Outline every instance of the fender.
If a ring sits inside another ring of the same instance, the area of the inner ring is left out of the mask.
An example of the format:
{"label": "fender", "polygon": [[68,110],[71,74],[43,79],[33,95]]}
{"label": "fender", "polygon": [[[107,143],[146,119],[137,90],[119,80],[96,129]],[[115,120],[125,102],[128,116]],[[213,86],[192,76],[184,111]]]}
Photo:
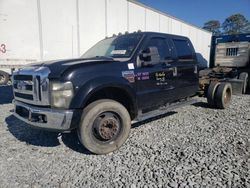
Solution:
{"label": "fender", "polygon": [[100,77],[90,80],[83,85],[77,90],[75,95],[73,99],[72,100],[70,107],[72,109],[83,109],[86,104],[86,103],[91,96],[96,92],[102,89],[109,87],[118,88],[124,90],[130,97],[132,101],[134,109],[137,110],[137,105],[136,94],[134,90],[131,86],[131,85],[126,79],[118,77],[104,76],[106,77]]}

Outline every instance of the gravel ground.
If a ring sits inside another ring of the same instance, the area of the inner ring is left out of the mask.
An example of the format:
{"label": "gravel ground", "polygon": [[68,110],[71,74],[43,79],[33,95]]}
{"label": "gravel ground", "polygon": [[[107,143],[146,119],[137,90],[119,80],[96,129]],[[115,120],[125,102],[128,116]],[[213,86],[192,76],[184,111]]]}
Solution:
{"label": "gravel ground", "polygon": [[161,118],[156,120],[134,125],[129,140],[122,146],[120,150],[108,155],[99,156],[91,154],[79,144],[76,138],[76,133],[66,134],[60,134],[31,129],[26,125],[12,116],[11,91],[9,87],[1,87],[0,93],[0,187],[68,187],[72,186],[89,187],[180,187],[250,187],[250,95],[240,96],[234,96],[232,105],[226,110],[216,110],[208,108],[204,100],[197,104],[181,108]]}

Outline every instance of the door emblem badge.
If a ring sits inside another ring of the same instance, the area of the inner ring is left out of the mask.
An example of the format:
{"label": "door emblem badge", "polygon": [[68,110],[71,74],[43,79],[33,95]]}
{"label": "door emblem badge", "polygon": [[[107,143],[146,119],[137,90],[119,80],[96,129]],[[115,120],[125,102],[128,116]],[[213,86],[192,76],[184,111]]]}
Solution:
{"label": "door emblem badge", "polygon": [[134,71],[122,71],[122,77],[126,79],[131,83],[134,83],[135,81],[135,76]]}

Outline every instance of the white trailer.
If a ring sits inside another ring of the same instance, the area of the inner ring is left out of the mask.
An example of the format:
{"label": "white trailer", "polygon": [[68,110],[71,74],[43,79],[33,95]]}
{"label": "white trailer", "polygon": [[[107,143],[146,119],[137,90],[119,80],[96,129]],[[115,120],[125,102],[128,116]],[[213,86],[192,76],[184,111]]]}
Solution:
{"label": "white trailer", "polygon": [[181,35],[189,37],[194,45],[197,55],[202,66],[207,67],[209,62],[211,38],[212,34],[195,26],[159,11],[132,0],[0,0],[0,75],[0,82],[3,81],[6,72],[11,75],[11,70],[33,62],[46,60],[78,57],[98,41],[114,34],[123,33],[127,31],[132,32],[139,30],[144,31],[153,31]]}

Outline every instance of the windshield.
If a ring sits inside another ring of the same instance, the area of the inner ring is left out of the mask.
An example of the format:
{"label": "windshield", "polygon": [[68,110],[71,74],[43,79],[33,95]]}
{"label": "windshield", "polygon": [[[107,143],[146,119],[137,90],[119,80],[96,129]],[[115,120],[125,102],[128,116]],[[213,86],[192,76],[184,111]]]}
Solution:
{"label": "windshield", "polygon": [[131,57],[132,54],[136,48],[140,41],[143,35],[141,34],[131,34],[127,35],[124,35],[110,38],[103,40],[99,42],[85,53],[85,54],[82,55],[82,58],[104,57],[117,58],[127,58]]}

